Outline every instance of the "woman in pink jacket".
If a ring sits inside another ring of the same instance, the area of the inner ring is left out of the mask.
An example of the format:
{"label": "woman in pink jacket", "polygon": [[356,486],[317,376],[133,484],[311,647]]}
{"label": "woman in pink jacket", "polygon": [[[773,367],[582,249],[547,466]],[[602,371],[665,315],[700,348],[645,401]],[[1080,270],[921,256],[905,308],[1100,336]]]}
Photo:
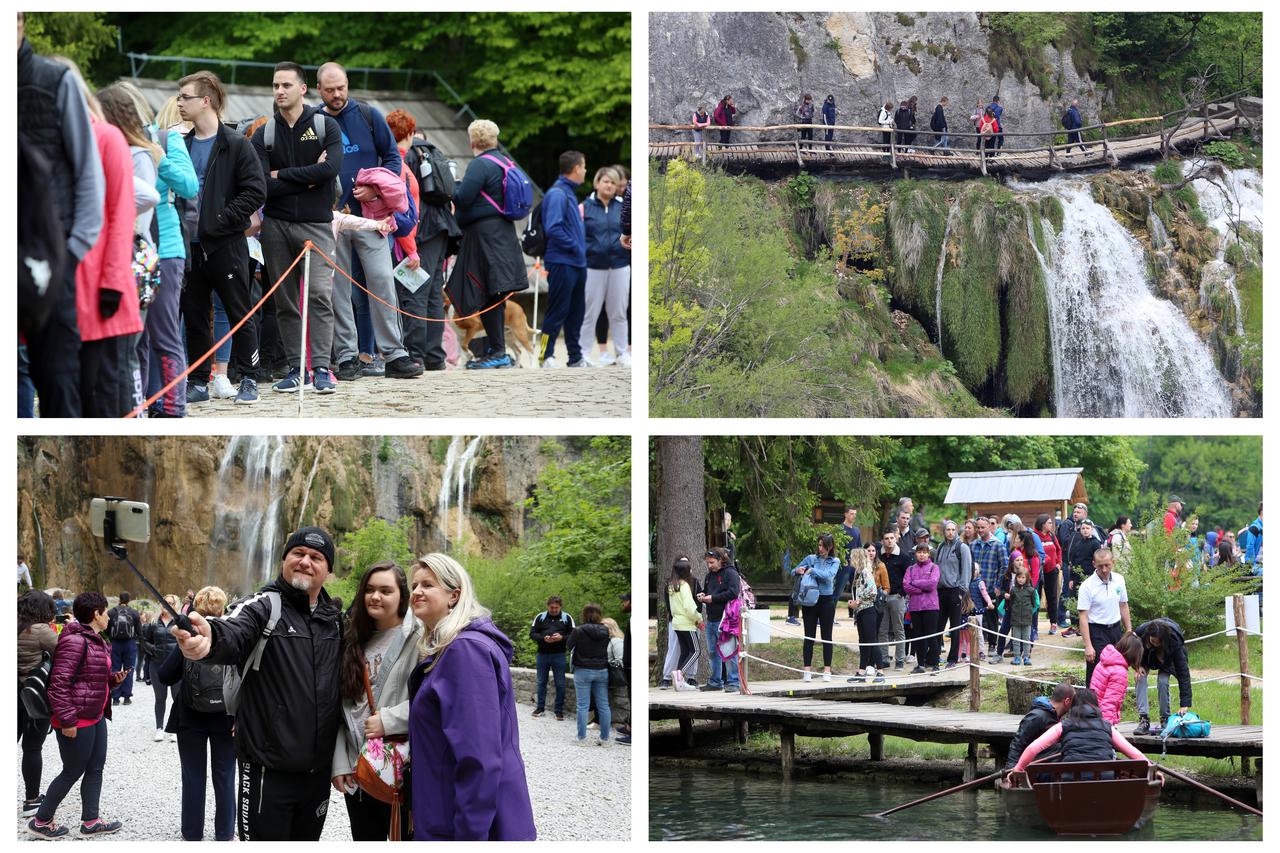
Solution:
{"label": "woman in pink jacket", "polygon": [[929,546],[923,543],[916,546],[914,563],[906,570],[903,580],[903,590],[908,596],[908,608],[911,615],[912,635],[918,639],[913,642],[917,665],[911,672],[917,674],[925,672],[927,667],[936,672],[940,669],[941,636],[927,637],[939,631],[939,605],[937,587],[940,574],[939,567],[932,561]]}
{"label": "woman in pink jacket", "polygon": [[1102,650],[1092,676],[1090,688],[1098,697],[1102,717],[1113,726],[1119,722],[1121,709],[1128,686],[1128,673],[1130,669],[1137,670],[1141,663],[1143,651],[1142,643],[1134,633],[1130,632],[1121,637],[1114,645],[1109,645]]}

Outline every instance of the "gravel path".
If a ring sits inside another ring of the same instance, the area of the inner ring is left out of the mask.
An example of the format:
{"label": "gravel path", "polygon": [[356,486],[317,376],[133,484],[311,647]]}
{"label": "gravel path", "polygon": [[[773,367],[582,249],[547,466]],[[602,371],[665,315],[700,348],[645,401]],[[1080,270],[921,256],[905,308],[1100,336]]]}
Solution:
{"label": "gravel path", "polygon": [[[307,391],[304,396],[302,417],[629,417],[631,413],[631,370],[615,367],[588,369],[520,369],[431,372],[414,379],[361,378],[349,383],[340,382],[335,393],[321,396]],[[213,400],[188,407],[189,417],[298,417],[297,395],[273,392],[267,383],[259,384],[260,401],[252,405],[237,405],[231,400]]]}
{"label": "gravel path", "polygon": [[[617,744],[597,747],[592,735],[584,747],[577,742],[573,716],[557,723],[553,715],[533,719],[531,705],[517,705],[521,730],[521,744],[540,841],[631,840],[631,747]],[[103,818],[122,820],[124,827],[112,840],[133,841],[180,841],[180,773],[175,742],[154,742],[153,692],[149,686],[139,684],[132,706],[116,706],[109,727],[109,742],[101,802]],[[351,841],[343,797],[331,790],[329,814],[322,837],[323,841]],[[75,785],[59,808],[56,819],[72,828],[67,838],[78,840],[79,784]],[[45,741],[42,783],[46,787],[62,767],[54,734]],[[205,839],[213,839],[214,798],[210,789],[207,794]],[[24,819],[18,818],[18,839],[27,839]],[[22,796],[21,768],[17,769],[17,796]]]}

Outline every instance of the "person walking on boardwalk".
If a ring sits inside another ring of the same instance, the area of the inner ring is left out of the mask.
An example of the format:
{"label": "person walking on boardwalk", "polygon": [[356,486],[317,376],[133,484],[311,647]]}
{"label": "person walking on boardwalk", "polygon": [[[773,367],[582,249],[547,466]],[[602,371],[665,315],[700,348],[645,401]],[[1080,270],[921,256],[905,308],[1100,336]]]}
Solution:
{"label": "person walking on boardwalk", "polygon": [[694,147],[693,152],[696,159],[705,163],[706,156],[705,135],[711,124],[711,116],[707,113],[705,105],[700,104],[691,117],[691,123],[694,127],[693,132]]}
{"label": "person walking on boardwalk", "polygon": [[996,145],[1000,130],[1000,126],[991,108],[986,108],[978,126],[979,137],[981,146],[987,151],[991,151]]}
{"label": "person walking on boardwalk", "polygon": [[996,149],[1003,149],[1004,138],[1003,127],[1004,127],[1003,116],[1003,108],[1000,102],[999,95],[994,95],[988,108],[994,116],[997,125],[996,130]]}
{"label": "person walking on boardwalk", "polygon": [[1086,150],[1082,142],[1080,129],[1083,125],[1078,99],[1073,98],[1070,105],[1062,115],[1062,126],[1068,130],[1067,141],[1067,150],[1070,151],[1072,144],[1078,144],[1082,152]]}
{"label": "person walking on boardwalk", "polygon": [[807,555],[793,570],[793,574],[802,577],[801,588],[801,600],[804,636],[803,649],[804,681],[810,681],[815,631],[821,629],[823,643],[824,681],[831,681],[831,674],[833,627],[836,603],[832,584],[840,568],[840,561],[835,555],[834,537],[829,533],[824,533],[817,539],[817,553]]}
{"label": "person walking on boardwalk", "polygon": [[897,137],[896,142],[899,147],[905,150],[912,137],[909,132],[912,125],[912,116],[907,101],[903,100],[900,104],[894,115],[894,124],[897,131]]}
{"label": "person walking on boardwalk", "polygon": [[[834,132],[833,128],[836,123],[836,106],[835,99],[833,94],[829,94],[824,102],[822,109],[823,123],[827,128],[825,132],[825,141],[829,143],[833,140]],[[827,144],[826,149],[831,151],[831,146]]]}
{"label": "person walking on boardwalk", "polygon": [[729,128],[734,127],[737,110],[731,95],[725,95],[714,110],[713,117],[715,123],[720,129],[720,144],[729,144],[731,132]]}
{"label": "person walking on boardwalk", "polygon": [[877,124],[882,130],[882,144],[887,150],[891,143],[894,126],[894,109],[891,101],[886,101],[884,105],[882,106],[877,119]]}
{"label": "person walking on boardwalk", "polygon": [[813,137],[813,131],[811,126],[815,115],[815,108],[811,94],[805,93],[795,112],[795,116],[799,124],[811,125],[800,130],[800,139],[812,141]]}
{"label": "person walking on boardwalk", "polygon": [[943,96],[936,107],[931,118],[930,127],[935,136],[935,144],[931,147],[945,150],[949,150],[949,141],[947,121],[945,111],[950,101],[947,96]]}

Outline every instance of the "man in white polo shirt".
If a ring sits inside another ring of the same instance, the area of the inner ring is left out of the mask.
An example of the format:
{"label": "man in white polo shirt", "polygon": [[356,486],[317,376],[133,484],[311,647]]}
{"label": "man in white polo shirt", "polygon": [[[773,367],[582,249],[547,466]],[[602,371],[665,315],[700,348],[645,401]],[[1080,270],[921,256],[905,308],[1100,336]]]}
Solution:
{"label": "man in white polo shirt", "polygon": [[1080,631],[1084,641],[1086,664],[1085,684],[1089,684],[1101,650],[1119,640],[1122,635],[1132,630],[1126,585],[1122,576],[1113,572],[1114,558],[1110,548],[1097,548],[1093,558],[1094,572],[1079,586],[1078,601]]}

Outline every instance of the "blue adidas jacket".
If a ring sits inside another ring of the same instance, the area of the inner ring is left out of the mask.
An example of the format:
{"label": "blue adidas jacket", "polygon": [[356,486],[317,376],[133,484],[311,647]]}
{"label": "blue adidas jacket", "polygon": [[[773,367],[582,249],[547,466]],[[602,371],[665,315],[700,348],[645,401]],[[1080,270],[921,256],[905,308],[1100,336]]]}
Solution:
{"label": "blue adidas jacket", "polygon": [[589,268],[599,270],[618,269],[629,265],[631,261],[630,252],[621,245],[622,227],[622,199],[614,198],[607,207],[592,193],[582,205],[582,210],[587,241],[586,248],[587,264]]}
{"label": "blue adidas jacket", "polygon": [[545,194],[542,201],[542,217],[547,240],[545,259],[546,264],[560,264],[580,268],[586,268],[586,238],[585,227],[579,210],[575,192],[576,184],[561,175]]}
{"label": "blue adidas jacket", "polygon": [[369,106],[372,128],[360,110],[355,99],[349,99],[343,111],[337,116],[327,113],[337,121],[341,129],[344,155],[342,160],[341,179],[343,194],[338,204],[339,210],[346,206],[353,215],[363,215],[361,206],[351,195],[356,176],[361,169],[382,166],[398,176],[402,166],[402,159],[385,118],[376,108]]}

